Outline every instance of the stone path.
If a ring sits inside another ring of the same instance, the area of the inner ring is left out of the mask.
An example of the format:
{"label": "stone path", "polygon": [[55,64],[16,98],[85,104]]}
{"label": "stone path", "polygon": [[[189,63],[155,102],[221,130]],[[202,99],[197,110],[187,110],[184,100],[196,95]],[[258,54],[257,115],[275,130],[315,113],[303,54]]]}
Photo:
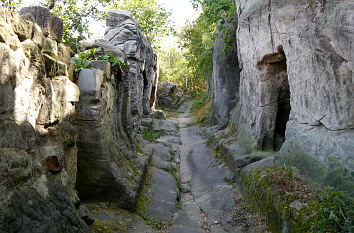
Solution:
{"label": "stone path", "polygon": [[113,230],[113,232],[142,232],[198,233],[202,232],[219,233],[228,232],[232,233],[245,232],[265,232],[254,226],[245,231],[243,227],[245,223],[256,225],[255,221],[252,222],[252,216],[247,213],[241,221],[239,217],[234,215],[238,204],[234,197],[238,195],[236,188],[226,182],[231,180],[227,168],[217,162],[213,153],[206,145],[201,135],[201,128],[194,124],[194,120],[188,117],[192,101],[183,104],[178,111],[178,117],[165,120],[159,120],[143,119],[143,126],[149,130],[161,133],[161,137],[154,141],[143,140],[143,149],[153,154],[151,167],[138,206],[139,217],[132,215],[127,217],[113,216],[109,209],[103,214],[88,205],[93,217],[107,222],[107,216],[113,222],[120,219],[119,224],[124,225],[121,231]]}

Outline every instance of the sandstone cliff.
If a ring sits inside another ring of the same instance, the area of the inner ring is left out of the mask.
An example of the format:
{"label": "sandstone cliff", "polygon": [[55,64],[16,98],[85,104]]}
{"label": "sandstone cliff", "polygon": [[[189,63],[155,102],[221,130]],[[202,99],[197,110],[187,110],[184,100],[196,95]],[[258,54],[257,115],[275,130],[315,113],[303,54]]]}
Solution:
{"label": "sandstone cliff", "polygon": [[65,59],[58,51],[59,46],[63,51],[68,49],[60,43],[62,35],[49,25],[50,20],[62,25],[62,20],[53,17],[45,8],[38,8],[42,13],[42,19],[51,33],[42,30],[31,15],[20,16],[0,8],[0,129],[0,224],[0,232],[59,232],[63,230],[70,232],[89,232],[87,225],[78,217],[74,205],[78,200],[75,188],[76,177],[77,149],[76,143],[77,135],[77,128],[74,124],[75,116],[75,110],[74,103],[79,101],[79,88],[67,78],[67,65],[61,61]]}
{"label": "sandstone cliff", "polygon": [[[235,109],[230,109],[232,122],[238,129],[237,141],[227,147],[237,156],[248,154],[258,150],[277,151],[276,161],[280,164],[285,163],[296,167],[304,174],[321,183],[328,185],[348,185],[353,183],[354,157],[354,100],[353,91],[354,86],[353,69],[354,54],[353,45],[354,38],[353,23],[354,3],[346,1],[289,1],[243,0],[237,2],[238,11],[237,50],[241,72],[239,84],[233,84],[233,88],[239,88],[239,104]],[[217,75],[219,66],[229,64],[225,61],[220,65],[220,61],[214,56],[214,87],[224,90],[221,84],[230,79],[227,74]],[[231,98],[233,93],[229,93],[219,98],[214,94],[213,112],[218,112],[225,103],[224,99]],[[216,42],[215,50],[219,49]]]}

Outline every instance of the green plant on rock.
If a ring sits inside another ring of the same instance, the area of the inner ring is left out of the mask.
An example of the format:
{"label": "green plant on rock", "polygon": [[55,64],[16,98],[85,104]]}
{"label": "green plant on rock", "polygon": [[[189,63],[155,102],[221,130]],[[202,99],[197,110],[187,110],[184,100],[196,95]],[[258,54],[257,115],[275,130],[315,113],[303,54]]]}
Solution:
{"label": "green plant on rock", "polygon": [[145,222],[153,228],[159,230],[165,229],[169,223],[166,223],[157,218],[151,218],[153,219],[148,218],[144,218]]}
{"label": "green plant on rock", "polygon": [[151,141],[155,141],[160,138],[162,134],[161,131],[152,131],[145,128],[142,133],[144,139],[147,140]]}
{"label": "green plant on rock", "polygon": [[81,71],[82,69],[91,68],[90,62],[87,60],[77,57],[74,57],[70,59],[72,60],[70,61],[74,62],[75,66],[75,72],[77,73]]}
{"label": "green plant on rock", "polygon": [[98,60],[105,60],[110,62],[111,63],[111,67],[115,67],[115,66],[119,65],[123,71],[126,71],[127,67],[123,60],[121,59],[119,59],[110,54],[104,54],[96,58]]}
{"label": "green plant on rock", "polygon": [[119,66],[125,73],[127,69],[127,67],[123,60],[117,58],[110,54],[105,54],[98,56],[96,55],[102,50],[99,48],[91,48],[91,49],[78,53],[70,60],[74,62],[75,66],[75,72],[77,73],[81,71],[82,69],[91,68],[90,61],[99,60],[105,60],[109,62],[110,62],[112,68]]}

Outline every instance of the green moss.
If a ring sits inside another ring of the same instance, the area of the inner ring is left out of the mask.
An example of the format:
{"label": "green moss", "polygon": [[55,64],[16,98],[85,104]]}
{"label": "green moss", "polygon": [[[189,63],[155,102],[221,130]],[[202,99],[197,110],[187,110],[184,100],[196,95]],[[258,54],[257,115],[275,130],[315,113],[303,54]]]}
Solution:
{"label": "green moss", "polygon": [[[318,205],[315,199],[315,195],[307,184],[293,177],[291,170],[281,167],[273,166],[273,167],[253,169],[242,178],[245,195],[251,207],[261,214],[266,218],[267,225],[272,232],[282,232],[285,226],[290,232],[309,232],[317,217],[318,209]],[[301,201],[301,203],[307,203],[303,205],[300,210],[290,207],[290,205],[296,200]]]}
{"label": "green moss", "polygon": [[92,228],[93,232],[98,233],[113,233],[115,232],[109,222],[104,222],[96,220],[95,220],[93,225]]}
{"label": "green moss", "polygon": [[145,128],[142,133],[143,137],[145,140],[154,141],[154,142],[162,136],[162,132],[160,131],[152,131]]}

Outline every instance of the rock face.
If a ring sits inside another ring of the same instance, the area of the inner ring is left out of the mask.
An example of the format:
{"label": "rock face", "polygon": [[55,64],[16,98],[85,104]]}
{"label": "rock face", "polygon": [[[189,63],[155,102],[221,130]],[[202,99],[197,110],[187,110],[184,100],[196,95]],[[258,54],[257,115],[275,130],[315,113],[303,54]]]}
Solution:
{"label": "rock face", "polygon": [[90,232],[87,226],[78,216],[74,206],[78,199],[75,189],[76,176],[77,148],[76,144],[77,134],[77,128],[74,124],[75,116],[75,110],[74,103],[79,101],[79,88],[62,74],[66,72],[66,65],[62,65],[56,49],[58,45],[57,41],[45,36],[33,17],[29,15],[22,17],[15,13],[9,12],[0,7],[0,136],[0,232],[60,232],[64,229],[69,232]]}
{"label": "rock face", "polygon": [[80,42],[80,50],[84,51],[93,48],[101,48],[101,54],[110,54],[127,63],[127,70],[116,71],[103,61],[90,62],[93,69],[85,69],[80,72],[78,84],[80,89],[80,101],[77,107],[77,122],[79,130],[78,145],[78,178],[77,187],[80,198],[92,200],[109,200],[117,203],[119,207],[135,211],[137,201],[143,184],[146,171],[150,161],[150,156],[136,154],[136,137],[140,124],[140,120],[143,114],[148,115],[152,114],[151,108],[154,103],[157,79],[157,62],[151,46],[141,32],[137,22],[129,12],[113,10],[108,13],[105,40],[86,41]]}
{"label": "rock face", "polygon": [[80,73],[78,84],[80,91],[80,101],[77,107],[77,122],[79,131],[78,144],[78,175],[77,188],[81,199],[90,200],[108,200],[116,202],[119,207],[134,210],[136,207],[136,202],[140,193],[143,180],[149,160],[149,156],[140,156],[136,155],[136,142],[134,136],[136,132],[132,131],[131,112],[129,107],[130,97],[129,93],[130,87],[130,83],[125,73],[121,73],[117,75],[108,76],[101,69],[84,69]]}
{"label": "rock face", "polygon": [[267,149],[280,149],[279,160],[296,166],[316,180],[335,185],[352,183],[354,166],[354,95],[352,91],[354,87],[353,69],[354,59],[353,43],[354,39],[353,24],[354,3],[346,1],[290,1],[243,0],[237,1],[238,13],[238,28],[237,32],[238,54],[241,68],[240,95],[239,113],[237,123],[244,126],[246,130],[250,131],[256,140],[258,148]]}
{"label": "rock face", "polygon": [[164,81],[165,82],[161,82],[158,84],[157,95],[157,107],[170,110],[177,110],[179,106],[180,106],[182,102],[183,92],[178,89],[176,85],[176,84],[170,82]]}
{"label": "rock face", "polygon": [[[229,112],[236,104],[239,98],[239,93],[240,71],[238,62],[236,40],[233,44],[233,40],[226,42],[222,32],[218,31],[218,35],[214,43],[213,60],[213,72],[211,93],[212,91],[211,122],[213,124],[221,124],[227,122],[229,119]],[[224,29],[231,32],[236,32],[237,24],[236,14],[233,21],[235,24],[229,23],[223,25]],[[229,36],[235,36],[234,34]]]}
{"label": "rock face", "polygon": [[158,78],[157,65],[157,56],[155,55],[151,46],[140,30],[138,22],[129,11],[119,10],[110,10],[107,15],[106,24],[107,28],[105,34],[104,39],[114,46],[122,50],[126,55],[127,59],[128,71],[127,75],[131,83],[131,108],[132,114],[135,119],[134,122],[138,122],[142,115],[147,115],[151,114],[151,108],[154,104],[156,96],[156,87]]}

